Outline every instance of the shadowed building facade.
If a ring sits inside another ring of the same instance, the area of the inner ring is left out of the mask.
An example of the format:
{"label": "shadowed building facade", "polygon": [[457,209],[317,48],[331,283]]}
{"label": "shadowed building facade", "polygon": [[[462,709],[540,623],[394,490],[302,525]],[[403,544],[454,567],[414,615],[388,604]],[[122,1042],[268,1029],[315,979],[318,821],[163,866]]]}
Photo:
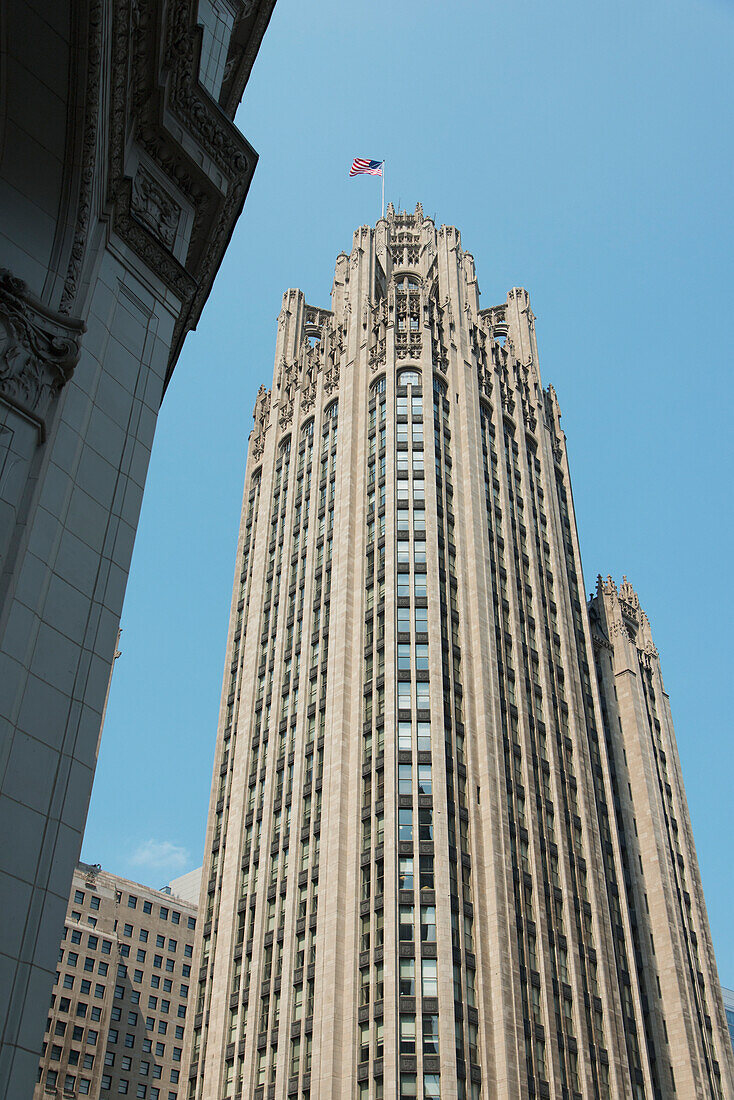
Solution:
{"label": "shadowed building facade", "polygon": [[20,1100],[32,1093],[64,916],[88,808],[108,682],[158,411],[187,332],[196,326],[247,192],[258,157],[232,122],[275,0],[262,0],[8,0],[0,10],[0,533],[0,1096]]}
{"label": "shadowed building facade", "polygon": [[[660,991],[644,983],[637,939],[655,932],[654,875],[646,884],[650,913],[626,889],[626,876],[638,873],[625,849],[627,821],[617,824],[610,759],[583,584],[565,441],[555,392],[541,387],[534,319],[526,290],[513,288],[502,305],[481,310],[475,266],[456,229],[389,207],[386,218],[356,231],[351,252],[337,257],[330,310],[310,306],[297,289],[286,292],[279,317],[272,389],[258,392],[248,456],[200,902],[199,979],[195,998],[188,1097],[197,1100],[243,1096],[332,1100],[380,1098],[669,1097],[674,1073],[682,1096],[731,1096],[731,1057],[709,969],[703,969],[708,1017],[692,1012],[674,1052],[662,1026],[684,994],[661,976]],[[700,943],[707,919],[690,864]]]}
{"label": "shadowed building facade", "polygon": [[79,864],[74,872],[65,923],[58,950],[56,981],[53,988],[33,1100],[62,1095],[68,1099],[87,1096],[99,1100],[124,1094],[142,1100],[176,1100],[186,1093],[182,1057],[192,970],[197,908],[171,890],[155,890],[102,870],[98,865]]}

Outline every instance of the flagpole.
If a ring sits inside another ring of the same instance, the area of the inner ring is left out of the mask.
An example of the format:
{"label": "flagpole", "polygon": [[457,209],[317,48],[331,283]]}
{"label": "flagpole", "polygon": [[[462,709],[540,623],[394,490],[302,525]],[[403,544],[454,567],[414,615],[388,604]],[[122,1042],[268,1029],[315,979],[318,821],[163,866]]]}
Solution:
{"label": "flagpole", "polygon": [[381,218],[384,218],[384,197],[385,175],[385,165],[386,163],[383,159],[382,170],[382,189],[381,212]]}

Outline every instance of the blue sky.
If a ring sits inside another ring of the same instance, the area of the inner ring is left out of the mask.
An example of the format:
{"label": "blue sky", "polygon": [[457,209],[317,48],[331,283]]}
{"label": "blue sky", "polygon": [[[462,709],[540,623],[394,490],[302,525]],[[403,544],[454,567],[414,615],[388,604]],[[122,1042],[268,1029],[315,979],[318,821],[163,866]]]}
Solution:
{"label": "blue sky", "polygon": [[189,336],[161,411],[123,616],[122,657],[117,662],[84,845],[84,858],[155,886],[201,862],[247,441],[257,387],[272,378],[276,318],[284,288],[299,286],[312,304],[328,306],[334,258],[351,247],[352,229],[379,216],[379,179],[347,176],[353,156],[387,158],[386,198],[458,226],[476,261],[484,307],[504,300],[509,286],[527,287],[536,315],[543,381],[557,387],[569,447],[587,590],[599,572],[630,576],[650,617],[671,701],[721,979],[734,986],[731,686],[731,405],[732,199],[734,6],[713,0],[618,0],[613,4],[527,0],[523,3],[356,0],[279,0],[236,120],[261,157],[247,202],[196,334]]}

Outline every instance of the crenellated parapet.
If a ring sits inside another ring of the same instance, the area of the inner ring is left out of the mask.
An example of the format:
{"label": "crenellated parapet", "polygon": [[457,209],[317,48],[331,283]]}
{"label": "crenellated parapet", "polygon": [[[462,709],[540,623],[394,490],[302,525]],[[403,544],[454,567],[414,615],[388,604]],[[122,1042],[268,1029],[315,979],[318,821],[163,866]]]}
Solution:
{"label": "crenellated parapet", "polygon": [[453,371],[463,374],[463,363],[474,363],[478,393],[535,438],[540,423],[550,430],[554,457],[560,464],[565,446],[555,394],[541,389],[534,319],[528,292],[520,286],[509,289],[505,303],[484,309],[479,309],[479,284],[474,257],[463,248],[460,231],[451,225],[437,226],[418,203],[413,212],[397,211],[391,202],[375,226],[361,225],[354,232],[349,253],[342,251],[336,258],[329,310],[307,304],[301,290],[291,289],[285,292],[279,317],[273,392],[273,413],[284,431],[294,419],[297,402],[303,415],[315,408],[320,385],[325,396],[335,393],[348,370],[363,362],[371,376],[409,366],[433,372],[447,384]]}
{"label": "crenellated parapet", "polygon": [[639,596],[625,575],[622,579],[622,583],[618,586],[609,574],[605,579],[600,574],[597,579],[595,596],[591,599],[592,622],[595,626],[595,642],[624,641],[635,647],[640,660],[647,664],[653,659],[658,660],[658,652],[653,642],[650,622],[640,603]]}

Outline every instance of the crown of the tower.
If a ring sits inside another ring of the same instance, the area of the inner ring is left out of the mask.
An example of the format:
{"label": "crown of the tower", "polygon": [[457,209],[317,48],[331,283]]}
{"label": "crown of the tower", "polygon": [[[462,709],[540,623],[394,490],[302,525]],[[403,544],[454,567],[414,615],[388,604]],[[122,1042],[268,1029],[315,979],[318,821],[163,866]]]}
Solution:
{"label": "crown of the tower", "polygon": [[556,459],[562,462],[563,442],[558,404],[552,391],[542,392],[538,368],[534,318],[526,289],[512,288],[503,304],[480,309],[480,290],[473,256],[463,248],[459,229],[449,225],[437,226],[418,202],[413,212],[395,209],[391,202],[375,226],[363,225],[355,229],[350,253],[342,252],[336,258],[330,310],[308,304],[301,290],[291,289],[284,293],[279,317],[272,396],[269,406],[261,393],[255,412],[256,428],[251,445],[262,454],[268,422],[273,420],[283,432],[337,391],[347,372],[365,369],[371,377],[411,367],[450,386],[453,372],[463,376],[465,362],[474,364],[478,389],[486,399],[500,400],[504,412],[535,433],[540,419],[551,426]]}

